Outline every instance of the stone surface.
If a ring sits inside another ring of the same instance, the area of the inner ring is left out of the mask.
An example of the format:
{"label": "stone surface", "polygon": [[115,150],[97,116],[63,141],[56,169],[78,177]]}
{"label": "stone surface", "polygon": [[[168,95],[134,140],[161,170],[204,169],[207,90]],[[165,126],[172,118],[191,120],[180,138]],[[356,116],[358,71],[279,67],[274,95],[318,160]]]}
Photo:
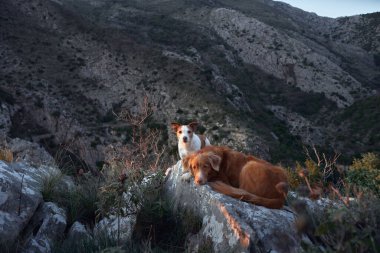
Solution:
{"label": "stone surface", "polygon": [[43,202],[42,196],[40,191],[42,187],[44,179],[45,178],[53,173],[59,173],[58,169],[54,167],[44,166],[34,167],[25,163],[16,163],[8,164],[0,160],[0,242],[11,246],[16,241],[20,234],[28,224],[39,206]]}
{"label": "stone surface", "polygon": [[33,165],[40,165],[42,164],[47,165],[53,165],[54,163],[54,158],[43,148],[38,144],[21,139],[17,138],[11,140],[8,144],[9,149],[13,152],[14,160],[17,161],[22,161],[27,162]]}
{"label": "stone surface", "polygon": [[90,234],[84,225],[78,221],[76,221],[71,227],[68,233],[67,238],[69,240],[84,240],[92,238]]}
{"label": "stone surface", "polygon": [[23,175],[22,170],[28,170],[25,165],[20,164],[14,165],[9,165],[0,160],[0,238],[1,243],[12,245],[16,240],[19,234],[27,224],[42,201],[42,196],[39,190],[40,185],[36,179],[30,175],[33,174]]}
{"label": "stone surface", "polygon": [[295,136],[299,136],[302,138],[303,142],[311,146],[316,145],[322,146],[326,144],[325,142],[331,138],[328,132],[323,128],[315,125],[309,120],[301,115],[291,111],[286,108],[287,107],[271,105],[266,107],[273,112],[276,117],[286,123],[291,134]]}
{"label": "stone surface", "polygon": [[211,240],[213,244],[213,248],[215,252],[249,252],[299,252],[301,239],[294,228],[295,214],[287,208],[276,210],[254,205],[240,201],[218,193],[211,190],[210,186],[195,186],[192,179],[190,183],[181,181],[182,167],[179,161],[171,170],[169,174],[165,185],[169,198],[172,198],[177,206],[189,209],[202,218],[202,228],[198,235],[199,237],[203,237],[203,241]]}
{"label": "stone surface", "polygon": [[121,242],[125,242],[129,240],[131,238],[134,227],[136,223],[136,215],[122,216],[119,217],[119,218],[115,215],[109,215],[109,216],[103,219],[98,223],[96,225],[94,229],[94,234],[97,235],[101,235],[102,233],[106,233],[108,237],[116,239],[119,237],[119,241]]}
{"label": "stone surface", "polygon": [[98,222],[95,226],[94,231],[94,235],[100,235],[106,233],[107,236],[118,241],[123,242],[129,241],[132,237],[133,232],[137,221],[137,215],[141,209],[141,204],[138,200],[136,205],[136,198],[140,199],[144,198],[144,201],[149,201],[153,200],[148,192],[158,188],[161,182],[156,178],[160,176],[156,172],[143,178],[140,184],[135,184],[130,186],[129,190],[123,193],[123,200],[122,213],[118,218],[117,211],[117,207],[112,211],[104,218]]}
{"label": "stone surface", "polygon": [[51,253],[55,242],[63,238],[65,229],[67,224],[65,211],[61,208],[59,208],[56,204],[51,202],[48,202],[43,204],[42,208],[38,211],[33,219],[33,223],[42,225],[38,228],[39,227],[34,228],[29,241],[24,248],[22,252],[27,253]]}

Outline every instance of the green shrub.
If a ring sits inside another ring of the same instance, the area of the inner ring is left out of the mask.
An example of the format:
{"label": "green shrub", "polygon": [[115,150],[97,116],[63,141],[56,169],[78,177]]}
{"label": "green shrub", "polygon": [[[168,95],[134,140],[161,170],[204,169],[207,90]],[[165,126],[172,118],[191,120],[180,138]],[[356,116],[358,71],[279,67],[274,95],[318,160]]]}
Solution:
{"label": "green shrub", "polygon": [[302,178],[298,175],[299,170],[303,168],[302,167],[297,161],[296,166],[296,168],[294,169],[290,167],[288,167],[285,169],[288,179],[288,181],[290,189],[294,190],[298,188],[303,182]]}
{"label": "green shrub", "polygon": [[152,201],[145,201],[143,207],[138,215],[136,227],[133,237],[134,241],[140,244],[147,241],[150,241],[150,246],[153,252],[184,252],[186,239],[189,234],[196,234],[201,228],[202,223],[200,218],[193,213],[187,210],[176,210],[173,203],[169,200],[163,197],[160,191]]}
{"label": "green shrub", "polygon": [[[379,239],[380,228],[380,199],[374,197],[366,196],[366,198],[361,198],[351,202],[349,206],[340,205],[340,207],[334,206],[329,206],[325,209],[316,213],[308,213],[308,218],[304,219],[309,224],[303,224],[302,228],[307,228],[305,231],[313,240],[318,242],[321,246],[303,244],[303,246],[306,252],[379,252],[380,248],[380,237]],[[303,215],[298,214],[300,218]]]}
{"label": "green shrub", "polygon": [[41,191],[44,201],[49,201],[57,203],[58,205],[66,210],[68,222],[68,226],[79,220],[90,224],[94,224],[96,215],[98,198],[98,189],[100,185],[99,179],[90,175],[84,175],[79,179],[77,179],[76,184],[71,187],[63,187],[64,183],[63,181],[64,175],[59,172],[48,175],[45,179]]}
{"label": "green shrub", "polygon": [[43,197],[44,201],[49,202],[54,202],[59,194],[60,190],[59,189],[59,184],[62,182],[63,174],[59,171],[55,172],[53,172],[48,174],[43,180],[42,187],[40,190]]}
{"label": "green shrub", "polygon": [[380,196],[380,160],[379,156],[373,153],[367,153],[363,155],[361,159],[354,159],[353,163],[350,167],[347,174],[347,181],[352,184],[356,185],[359,189],[368,192],[372,192],[379,196]]}
{"label": "green shrub", "polygon": [[2,160],[9,163],[13,161],[14,157],[13,158],[13,153],[10,149],[6,148],[0,148],[0,160]]}
{"label": "green shrub", "polygon": [[303,166],[300,162],[296,162],[296,165],[294,169],[292,168],[286,168],[286,172],[288,177],[288,181],[290,188],[294,190],[296,189],[301,185],[305,183],[304,179],[301,178],[300,173],[302,171],[306,170],[307,175],[306,176],[312,186],[320,183],[321,181],[322,176],[321,169],[317,164],[317,163],[310,159],[308,159],[304,162]]}
{"label": "green shrub", "polygon": [[310,159],[307,159],[305,162],[305,166],[309,173],[309,179],[311,184],[315,184],[321,182],[322,178],[322,170],[320,166],[314,161]]}
{"label": "green shrub", "polygon": [[[106,251],[102,251],[110,248],[114,249],[117,244],[116,238],[112,237],[105,232],[100,232],[102,233],[98,233],[91,238],[84,238],[80,240],[77,238],[70,239],[63,242],[63,243],[57,241],[53,248],[52,252],[61,253],[82,253],[103,252],[116,252],[116,251]],[[117,251],[118,253],[123,251]]]}
{"label": "green shrub", "polygon": [[380,170],[380,160],[379,156],[374,153],[365,153],[367,154],[363,154],[361,159],[357,159],[355,158],[352,165],[351,164],[350,169],[359,169],[376,170]]}

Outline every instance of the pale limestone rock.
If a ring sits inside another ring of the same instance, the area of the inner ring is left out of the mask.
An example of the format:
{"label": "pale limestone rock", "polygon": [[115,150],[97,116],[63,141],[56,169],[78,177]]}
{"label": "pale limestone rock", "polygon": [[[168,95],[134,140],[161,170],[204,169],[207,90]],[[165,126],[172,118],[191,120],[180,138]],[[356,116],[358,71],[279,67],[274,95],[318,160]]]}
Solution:
{"label": "pale limestone rock", "polygon": [[48,202],[43,204],[41,209],[37,211],[35,215],[31,224],[41,224],[37,231],[38,231],[34,237],[33,235],[35,232],[36,228],[34,228],[29,241],[24,248],[22,252],[25,253],[48,253],[53,252],[53,247],[56,242],[64,237],[64,232],[67,224],[65,211],[61,208],[59,208],[56,204],[51,202]]}

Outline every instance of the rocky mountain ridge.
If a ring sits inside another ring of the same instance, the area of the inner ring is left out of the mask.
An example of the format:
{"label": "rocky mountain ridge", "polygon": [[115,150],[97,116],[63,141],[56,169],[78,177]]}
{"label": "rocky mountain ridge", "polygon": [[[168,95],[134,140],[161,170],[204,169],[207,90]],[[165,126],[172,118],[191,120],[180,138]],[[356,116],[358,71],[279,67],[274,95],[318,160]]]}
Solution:
{"label": "rocky mountain ridge", "polygon": [[[379,124],[374,123],[379,116],[378,95],[380,77],[379,32],[379,13],[334,19],[321,17],[276,1],[223,0],[219,1],[147,1],[55,0],[7,1],[0,3],[1,28],[0,51],[0,87],[2,108],[12,113],[1,127],[12,137],[28,138],[41,143],[52,152],[62,143],[69,143],[85,162],[92,166],[101,161],[104,148],[109,144],[128,141],[128,123],[117,122],[113,113],[125,108],[132,112],[137,110],[144,96],[148,96],[157,109],[150,126],[160,128],[175,153],[175,141],[168,128],[168,122],[197,120],[201,122],[213,143],[232,146],[277,162],[285,162],[296,159],[303,145],[317,145],[324,149],[341,152],[349,156],[370,150],[378,151]],[[354,129],[363,120],[369,122],[361,132]],[[285,108],[280,115],[272,108]]]}

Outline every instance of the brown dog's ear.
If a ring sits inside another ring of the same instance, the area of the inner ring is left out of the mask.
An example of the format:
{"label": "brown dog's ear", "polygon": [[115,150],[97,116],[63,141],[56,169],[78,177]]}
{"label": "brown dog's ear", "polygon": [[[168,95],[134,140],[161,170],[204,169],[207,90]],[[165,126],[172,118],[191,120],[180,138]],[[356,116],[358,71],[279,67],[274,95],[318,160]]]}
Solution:
{"label": "brown dog's ear", "polygon": [[194,131],[196,131],[198,124],[198,122],[192,122],[187,125]]}
{"label": "brown dog's ear", "polygon": [[177,132],[177,130],[181,125],[181,124],[174,122],[172,124],[171,122],[171,127],[174,132]]}
{"label": "brown dog's ear", "polygon": [[210,153],[208,158],[212,168],[216,171],[219,171],[221,162],[221,159],[222,161],[221,157],[213,153]]}
{"label": "brown dog's ear", "polygon": [[183,171],[186,172],[186,171],[190,171],[190,161],[192,157],[192,155],[189,155],[185,156],[182,160]]}

